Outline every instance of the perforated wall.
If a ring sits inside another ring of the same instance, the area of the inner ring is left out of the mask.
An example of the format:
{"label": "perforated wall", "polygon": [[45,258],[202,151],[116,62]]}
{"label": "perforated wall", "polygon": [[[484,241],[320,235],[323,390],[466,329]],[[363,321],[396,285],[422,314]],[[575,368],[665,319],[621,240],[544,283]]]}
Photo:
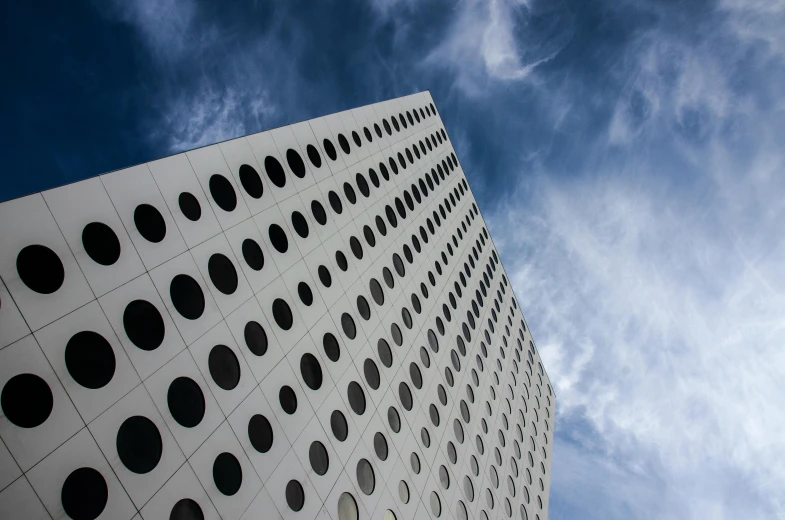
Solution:
{"label": "perforated wall", "polygon": [[213,145],[0,204],[0,518],[147,519],[257,518],[266,519],[547,519],[555,397],[505,273],[429,93],[424,92]]}

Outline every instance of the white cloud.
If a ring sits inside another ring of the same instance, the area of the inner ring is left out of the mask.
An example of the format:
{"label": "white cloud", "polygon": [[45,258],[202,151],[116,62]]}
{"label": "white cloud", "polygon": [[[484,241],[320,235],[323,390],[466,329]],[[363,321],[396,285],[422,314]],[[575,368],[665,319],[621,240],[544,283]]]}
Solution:
{"label": "white cloud", "polygon": [[489,81],[512,82],[529,78],[536,67],[554,58],[569,41],[572,36],[571,16],[562,4],[541,0],[467,0],[457,5],[454,19],[445,39],[432,49],[424,61],[425,65],[445,67],[456,74],[458,87],[466,94],[480,95]]}
{"label": "white cloud", "polygon": [[[542,171],[525,181],[535,188],[522,188],[488,218],[557,394],[557,429],[566,422],[582,420],[602,443],[578,450],[558,441],[554,461],[563,449],[571,464],[593,457],[612,470],[603,471],[620,489],[596,487],[591,467],[561,477],[554,468],[555,485],[565,502],[576,502],[587,487],[603,495],[595,501],[609,501],[608,515],[620,518],[785,518],[785,409],[781,407],[785,377],[785,243],[781,230],[785,215],[785,153],[781,138],[785,113],[767,103],[766,84],[782,77],[782,64],[774,46],[762,49],[738,37],[730,21],[718,21],[709,37],[694,44],[660,31],[643,35],[631,46],[619,79],[625,87],[608,126],[608,140],[600,140],[589,153],[602,158],[602,171],[556,172]],[[632,481],[645,483],[652,475],[636,475],[636,468],[648,468],[663,485],[656,498],[643,494],[638,505],[623,496],[641,491]],[[743,68],[753,52],[764,52],[759,66]],[[608,153],[608,147],[625,150],[623,161]],[[740,78],[754,83],[755,88],[738,90]],[[738,78],[739,69],[751,76]]]}

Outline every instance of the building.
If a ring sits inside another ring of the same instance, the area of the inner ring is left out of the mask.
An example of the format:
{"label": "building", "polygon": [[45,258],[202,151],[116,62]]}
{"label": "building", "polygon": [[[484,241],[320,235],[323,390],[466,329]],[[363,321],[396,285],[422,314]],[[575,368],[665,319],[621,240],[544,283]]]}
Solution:
{"label": "building", "polygon": [[0,204],[0,438],[0,518],[147,519],[257,518],[270,519],[547,519],[555,397],[497,253],[428,91],[212,145]]}

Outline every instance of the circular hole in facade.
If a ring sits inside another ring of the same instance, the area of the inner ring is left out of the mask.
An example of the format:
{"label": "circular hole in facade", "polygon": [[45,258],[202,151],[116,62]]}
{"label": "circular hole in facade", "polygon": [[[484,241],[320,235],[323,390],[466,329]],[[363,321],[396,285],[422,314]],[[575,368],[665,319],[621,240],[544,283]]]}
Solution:
{"label": "circular hole in facade", "polygon": [[405,504],[409,503],[410,497],[409,486],[404,480],[400,480],[398,485],[398,489],[399,499]]}
{"label": "circular hole in facade", "polygon": [[126,334],[131,342],[138,348],[145,351],[152,351],[159,347],[163,342],[165,335],[165,324],[161,314],[153,304],[144,300],[134,300],[126,306],[123,315],[123,323]]}
{"label": "circular hole in facade", "polygon": [[220,209],[227,212],[233,211],[237,205],[237,197],[233,186],[225,177],[219,174],[213,174],[209,180],[209,189],[212,197]]}
{"label": "circular hole in facade", "polygon": [[292,225],[296,233],[302,238],[307,238],[309,234],[309,227],[307,221],[303,215],[298,211],[294,211],[291,216]]}
{"label": "circular hole in facade", "polygon": [[338,141],[340,146],[342,150],[345,154],[349,154],[350,152],[350,147],[349,143],[347,139],[343,134],[339,133],[338,136]]}
{"label": "circular hole in facade", "polygon": [[348,398],[350,406],[356,415],[363,415],[366,409],[366,401],[363,389],[357,382],[353,381],[349,383],[347,390]]}
{"label": "circular hole in facade", "polygon": [[325,152],[329,158],[333,161],[337,160],[337,152],[332,142],[328,139],[323,139],[323,147]]}
{"label": "circular hole in facade", "polygon": [[380,306],[384,304],[384,294],[381,286],[379,282],[374,278],[372,278],[369,284],[372,297],[376,304]]}
{"label": "circular hole in facade", "polygon": [[387,440],[381,432],[377,432],[374,436],[374,442],[373,440],[375,454],[380,460],[385,461],[388,456],[388,447]]}
{"label": "circular hole in facade", "polygon": [[338,266],[342,271],[346,272],[348,269],[348,262],[344,254],[340,251],[336,251],[335,256],[336,262]]}
{"label": "circular hole in facade", "polygon": [[66,514],[73,520],[93,520],[102,514],[108,501],[108,487],[101,473],[91,467],[82,467],[71,472],[65,480],[61,489],[61,503]]}
{"label": "circular hole in facade", "polygon": [[361,317],[366,321],[370,319],[371,315],[370,307],[367,300],[364,296],[361,295],[357,297],[357,305],[358,311]]}
{"label": "circular hole in facade", "polygon": [[323,347],[325,354],[331,362],[337,362],[340,357],[340,347],[338,342],[335,336],[328,332],[323,337]]}
{"label": "circular hole in facade", "polygon": [[299,153],[292,149],[287,149],[286,156],[287,162],[294,175],[300,178],[304,178],[306,171],[305,165]]}
{"label": "circular hole in facade", "polygon": [[177,423],[186,428],[192,428],[198,425],[202,420],[204,416],[206,407],[203,392],[197,383],[188,377],[181,376],[173,380],[168,389],[167,396],[168,410]]}
{"label": "circular hole in facade", "polygon": [[368,358],[364,361],[363,370],[366,381],[369,386],[374,390],[378,390],[380,386],[380,376],[378,368],[374,361]]}
{"label": "circular hole in facade", "polygon": [[232,294],[237,290],[238,284],[238,276],[235,267],[228,257],[220,253],[216,253],[211,256],[208,262],[208,273],[213,284],[221,293],[228,295]]}
{"label": "circular hole in facade", "polygon": [[421,470],[421,466],[419,457],[416,453],[412,452],[410,456],[410,465],[412,469],[412,470],[415,474],[419,474]]}
{"label": "circular hole in facade", "polygon": [[308,306],[312,305],[313,301],[313,294],[308,284],[304,282],[300,282],[297,289],[298,295],[300,299],[304,305]]}
{"label": "circular hole in facade", "polygon": [[346,440],[348,436],[348,425],[345,416],[338,409],[332,412],[330,420],[331,429],[333,434],[338,441],[342,442]]}
{"label": "circular hole in facade", "polygon": [[316,200],[311,201],[311,211],[313,215],[315,220],[321,225],[325,225],[327,221],[327,216],[324,208],[320,202]]}
{"label": "circular hole in facade", "polygon": [[343,313],[341,317],[341,325],[345,335],[350,339],[355,339],[356,335],[356,326],[354,321],[352,317],[347,313]]}
{"label": "circular hole in facade", "polygon": [[16,257],[16,269],[23,283],[31,290],[41,294],[52,294],[62,286],[65,279],[65,270],[61,261],[55,252],[45,246],[35,244],[23,248]]}
{"label": "circular hole in facade", "polygon": [[310,144],[306,148],[306,152],[311,163],[315,168],[320,168],[322,163],[321,157],[318,151],[314,145]]}
{"label": "circular hole in facade", "polygon": [[282,253],[286,253],[288,249],[288,239],[286,234],[284,230],[277,224],[270,224],[268,231],[269,238],[273,246],[278,252]]}
{"label": "circular hole in facade", "polygon": [[166,234],[166,224],[164,219],[160,212],[153,206],[148,204],[141,204],[136,207],[134,211],[134,224],[141,236],[146,240],[152,243],[160,243],[164,238]]}
{"label": "circular hole in facade", "polygon": [[67,343],[64,355],[66,367],[71,377],[81,386],[91,389],[97,389],[106,386],[111,380],[115,372],[116,362],[115,356],[112,348],[108,341],[101,335],[92,331],[81,331],[72,336]]}
{"label": "circular hole in facade", "polygon": [[359,518],[358,507],[355,499],[349,492],[344,492],[339,497],[337,506],[338,520],[358,520]]}
{"label": "circular hole in facade", "polygon": [[203,292],[198,283],[190,276],[183,274],[178,274],[172,280],[170,284],[170,297],[174,307],[184,318],[191,320],[196,320],[203,314],[205,307],[205,300]]}
{"label": "circular hole in facade", "polygon": [[40,377],[34,374],[24,373],[13,376],[6,382],[0,395],[0,405],[5,416],[13,424],[22,428],[33,428],[41,425],[48,419],[53,408],[53,394],[48,384]]}
{"label": "circular hole in facade", "polygon": [[239,176],[241,184],[248,195],[255,199],[261,198],[263,194],[263,186],[260,177],[255,168],[247,164],[242,164],[239,169]]}
{"label": "circular hole in facade", "polygon": [[293,325],[293,316],[290,306],[283,300],[277,297],[272,304],[272,311],[275,322],[282,330],[290,330]]}
{"label": "circular hole in facade", "polygon": [[258,243],[252,239],[245,239],[242,244],[242,252],[244,259],[250,268],[256,271],[260,271],[264,265],[264,255]]}
{"label": "circular hole in facade", "polygon": [[278,398],[279,396],[279,403],[284,412],[289,415],[293,415],[297,410],[297,397],[293,389],[290,386],[286,385],[280,388]]}
{"label": "circular hole in facade", "polygon": [[301,375],[307,386],[313,390],[317,390],[321,387],[323,380],[322,370],[320,364],[314,355],[309,353],[306,353],[301,357],[300,366]]}
{"label": "circular hole in facade", "polygon": [[296,512],[301,510],[304,506],[305,498],[303,487],[297,480],[291,480],[286,484],[285,495],[286,501],[290,509]]}
{"label": "circular hole in facade", "polygon": [[103,223],[97,222],[88,223],[83,229],[82,234],[82,243],[85,250],[89,257],[98,264],[106,266],[113,265],[120,258],[121,248],[119,240],[116,234],[110,227]]}
{"label": "circular hole in facade", "polygon": [[392,365],[393,359],[391,350],[386,340],[382,338],[380,338],[377,343],[377,351],[380,359],[383,365],[389,369]]}
{"label": "circular hole in facade", "polygon": [[388,408],[387,416],[390,427],[395,433],[399,433],[401,428],[400,416],[397,410],[392,406]]}
{"label": "circular hole in facade", "polygon": [[432,514],[436,517],[440,517],[441,513],[441,501],[438,494],[433,490],[430,495],[429,503]]}
{"label": "circular hole in facade", "polygon": [[244,340],[249,350],[256,356],[261,356],[266,353],[268,346],[268,339],[264,328],[257,321],[248,321],[244,328]]}
{"label": "circular hole in facade", "polygon": [[411,392],[408,386],[402,381],[399,385],[399,397],[402,405],[407,411],[411,411],[413,407],[413,400]]}
{"label": "circular hole in facade", "polygon": [[204,520],[204,514],[201,508],[197,502],[189,498],[185,498],[177,501],[170,512],[169,516],[169,520]]}
{"label": "circular hole in facade", "polygon": [[271,449],[273,442],[273,432],[272,427],[268,419],[264,415],[256,414],[249,419],[248,428],[248,434],[252,447],[260,453],[266,453]]}
{"label": "circular hole in facade", "polygon": [[356,476],[359,488],[365,495],[371,495],[375,489],[375,475],[371,463],[366,459],[363,458],[358,461],[356,469]]}
{"label": "circular hole in facade", "polygon": [[275,157],[267,156],[264,162],[265,170],[270,181],[279,188],[285,187],[286,182],[286,178],[284,170],[281,164]]}
{"label": "circular hole in facade", "polygon": [[224,345],[217,345],[212,348],[208,357],[208,366],[211,376],[216,384],[224,390],[232,390],[239,384],[240,376],[240,367],[239,362],[234,352],[228,347]]}
{"label": "circular hole in facade", "polygon": [[232,454],[227,452],[223,452],[216,457],[213,464],[213,479],[217,488],[223,495],[232,496],[238,492],[242,483],[242,468],[237,458]]}
{"label": "circular hole in facade", "polygon": [[311,443],[309,450],[309,461],[312,468],[317,475],[325,475],[329,468],[329,455],[324,445],[320,441],[315,441]]}
{"label": "circular hole in facade", "polygon": [[159,430],[151,420],[142,416],[132,416],[125,420],[118,430],[116,438],[116,445],[118,456],[125,467],[132,472],[138,474],[146,474],[153,470],[158,464],[161,458],[163,446]]}
{"label": "circular hole in facade", "polygon": [[324,265],[320,265],[317,271],[320,281],[324,286],[329,288],[332,283],[331,275],[328,269]]}

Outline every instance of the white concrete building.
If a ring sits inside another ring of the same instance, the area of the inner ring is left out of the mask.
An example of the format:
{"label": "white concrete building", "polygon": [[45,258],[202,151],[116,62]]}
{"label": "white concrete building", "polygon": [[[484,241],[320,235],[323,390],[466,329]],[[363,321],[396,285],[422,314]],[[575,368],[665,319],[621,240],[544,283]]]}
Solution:
{"label": "white concrete building", "polygon": [[0,518],[7,519],[349,519],[547,519],[555,397],[510,285],[429,92],[423,92],[200,148],[0,204]]}

